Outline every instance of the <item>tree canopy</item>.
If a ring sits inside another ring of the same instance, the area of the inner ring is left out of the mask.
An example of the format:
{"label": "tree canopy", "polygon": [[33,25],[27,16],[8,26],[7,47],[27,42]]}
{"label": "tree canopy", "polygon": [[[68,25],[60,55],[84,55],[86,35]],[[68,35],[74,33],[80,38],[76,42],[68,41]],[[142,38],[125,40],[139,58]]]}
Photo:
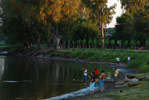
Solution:
{"label": "tree canopy", "polygon": [[[52,44],[55,48],[59,48],[63,44],[70,44],[75,42],[78,43],[77,41],[81,40],[83,44],[86,43],[91,43],[91,41],[94,41],[94,44],[99,45],[101,40],[103,49],[104,45],[106,34],[105,36],[106,30],[106,25],[110,23],[113,17],[114,12],[116,5],[108,7],[107,4],[108,0],[2,0],[3,8],[4,12],[2,29],[4,34],[6,38],[7,43],[18,43],[22,44],[26,43],[36,45],[37,49],[40,49],[40,43],[44,43],[49,45]],[[148,38],[149,34],[149,9],[149,5],[148,7],[149,1],[147,0],[121,0],[122,6],[127,11],[123,15],[117,18],[117,24],[115,28],[115,32],[112,37],[113,41],[120,40],[124,43],[130,43],[130,41],[135,40],[135,41],[139,40],[141,44],[145,44]]]}
{"label": "tree canopy", "polygon": [[123,41],[124,43],[124,41],[128,41],[130,44],[130,41],[140,41],[140,42],[142,46],[145,45],[146,42],[145,42],[149,37],[148,32],[149,34],[149,26],[148,28],[149,24],[149,1],[147,0],[121,0],[122,6],[123,7],[126,9],[126,12],[119,17],[117,19],[116,31],[114,35],[115,40],[116,39],[119,39]]}

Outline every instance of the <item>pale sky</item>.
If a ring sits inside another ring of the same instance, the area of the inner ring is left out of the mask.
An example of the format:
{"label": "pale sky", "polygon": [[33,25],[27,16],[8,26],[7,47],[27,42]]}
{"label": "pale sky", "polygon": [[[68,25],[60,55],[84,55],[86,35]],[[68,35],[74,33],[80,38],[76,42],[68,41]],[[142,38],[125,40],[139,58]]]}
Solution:
{"label": "pale sky", "polygon": [[114,27],[116,24],[116,19],[119,15],[120,17],[122,13],[123,12],[121,8],[120,0],[108,0],[108,4],[107,2],[108,7],[114,4],[115,2],[117,5],[115,10],[116,12],[117,13],[113,15],[113,19],[109,25],[107,25],[108,29],[110,27]]}

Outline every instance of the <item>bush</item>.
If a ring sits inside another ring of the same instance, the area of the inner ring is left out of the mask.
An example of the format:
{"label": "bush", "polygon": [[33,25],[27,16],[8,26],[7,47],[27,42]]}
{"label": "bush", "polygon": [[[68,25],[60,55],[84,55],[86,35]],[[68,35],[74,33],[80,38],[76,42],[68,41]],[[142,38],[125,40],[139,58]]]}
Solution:
{"label": "bush", "polygon": [[139,68],[139,72],[149,72],[149,65],[144,65]]}
{"label": "bush", "polygon": [[75,58],[76,58],[83,52],[79,51],[73,51],[72,53],[71,51],[70,57]]}
{"label": "bush", "polygon": [[130,45],[133,47],[137,46],[136,45],[136,41],[135,40],[131,40],[133,41],[130,41]]}
{"label": "bush", "polygon": [[128,46],[128,42],[127,39],[124,43],[124,46],[127,47]]}
{"label": "bush", "polygon": [[115,44],[115,40],[112,40],[111,43],[113,47]]}

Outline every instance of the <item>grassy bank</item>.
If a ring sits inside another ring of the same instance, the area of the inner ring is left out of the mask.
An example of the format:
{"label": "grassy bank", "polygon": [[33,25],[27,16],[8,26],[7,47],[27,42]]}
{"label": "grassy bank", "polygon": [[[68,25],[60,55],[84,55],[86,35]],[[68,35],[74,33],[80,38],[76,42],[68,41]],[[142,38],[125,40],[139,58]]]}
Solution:
{"label": "grassy bank", "polygon": [[9,52],[15,51],[24,50],[23,46],[22,45],[18,45],[6,44],[1,44],[0,42],[0,52],[5,51],[11,51]]}
{"label": "grassy bank", "polygon": [[[149,72],[149,51],[145,50],[147,51],[130,50],[118,49],[100,49],[93,48],[89,49],[73,49],[59,50],[55,51],[53,50],[49,52],[46,53],[49,54],[53,53],[60,56],[65,57],[75,58],[80,59],[85,59],[89,61],[93,61],[108,62],[116,62],[116,57],[120,57],[120,62],[123,63],[128,63],[127,68],[136,68],[140,71],[138,72]],[[13,51],[17,53],[17,50],[20,53],[26,51],[30,52],[34,51],[36,52],[35,48],[27,50],[25,50],[22,46],[18,45],[0,45],[0,51],[8,50],[13,52]],[[128,56],[132,57],[131,58],[131,62],[129,64],[127,61]]]}
{"label": "grassy bank", "polygon": [[111,62],[116,62],[116,57],[120,57],[120,62],[125,63],[127,63],[127,59],[129,55],[131,57],[131,61],[132,62],[128,63],[127,67],[130,68],[136,68],[141,72],[149,72],[149,51],[145,51],[129,50],[117,50],[111,49],[113,50],[105,49],[75,49],[71,50],[60,50],[53,52],[55,53],[62,56],[67,57],[81,59],[86,59],[90,61],[94,61]]}
{"label": "grassy bank", "polygon": [[[122,89],[121,93],[120,91],[112,92],[114,91],[107,93],[102,94],[100,93],[101,94],[96,94],[92,96],[88,97],[88,100],[96,100],[97,97],[98,99],[99,100],[104,100],[104,98],[106,98],[105,100],[148,100],[149,96],[148,90],[149,92],[149,85],[148,87],[149,81],[139,81],[137,84],[139,85],[132,87],[128,87],[124,89]],[[139,74],[135,76],[143,77],[141,76],[146,74],[144,74]]]}

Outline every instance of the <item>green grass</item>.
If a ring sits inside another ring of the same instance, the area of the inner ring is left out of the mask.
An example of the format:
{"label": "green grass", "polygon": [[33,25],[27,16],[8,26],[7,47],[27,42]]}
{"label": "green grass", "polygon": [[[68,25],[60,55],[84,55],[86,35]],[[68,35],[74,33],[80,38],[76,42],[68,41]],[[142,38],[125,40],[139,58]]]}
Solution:
{"label": "green grass", "polygon": [[127,68],[136,68],[141,72],[149,72],[149,51],[145,51],[129,50],[113,49],[109,50],[111,49],[75,49],[71,50],[60,50],[55,52],[58,54],[64,56],[71,57],[69,58],[85,59],[90,61],[94,61],[111,62],[116,62],[116,57],[120,57],[120,62],[125,63],[127,63],[127,57],[129,56],[131,57],[131,61],[127,66]]}
{"label": "green grass", "polygon": [[149,92],[149,85],[148,87],[149,81],[142,81],[137,84],[140,84],[134,87],[129,87],[125,89],[123,89],[123,92],[118,92],[120,91],[113,92],[102,94],[97,94],[91,97],[89,97],[90,99],[88,100],[94,100],[94,98],[98,98],[96,97],[103,99],[101,98],[106,98],[104,97],[114,100],[148,100],[149,96],[148,90]]}
{"label": "green grass", "polygon": [[22,45],[16,44],[18,45],[6,44],[1,44],[0,47],[0,51],[11,51],[9,52],[22,50],[24,49]]}

